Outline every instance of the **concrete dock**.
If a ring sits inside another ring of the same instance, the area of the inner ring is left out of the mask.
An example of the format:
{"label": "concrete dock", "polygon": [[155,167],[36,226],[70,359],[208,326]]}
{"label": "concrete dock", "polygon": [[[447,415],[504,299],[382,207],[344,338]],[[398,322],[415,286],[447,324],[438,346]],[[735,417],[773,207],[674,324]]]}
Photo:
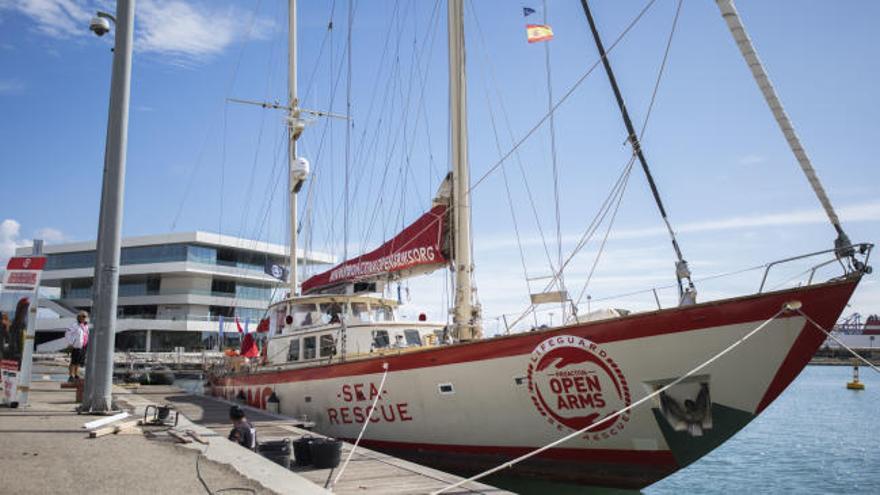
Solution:
{"label": "concrete dock", "polygon": [[[403,460],[358,446],[341,479],[331,488],[334,494],[393,494],[400,495],[429,493],[460,480],[457,476]],[[132,390],[133,395],[148,396],[152,402],[171,404],[190,420],[221,435],[225,435],[229,432],[228,410],[232,403],[221,399],[185,393],[175,387],[163,386],[145,386]],[[321,436],[300,427],[302,423],[296,419],[273,414],[247,406],[242,406],[251,422],[257,428],[259,441],[289,438],[295,440],[304,435]],[[293,467],[292,471],[321,487],[325,486],[331,474],[330,469],[316,469],[308,467]],[[501,495],[509,492],[482,483],[470,483],[461,489],[449,491],[458,494],[486,494]],[[344,442],[342,450],[342,460],[346,458],[352,446]]]}
{"label": "concrete dock", "polygon": [[[261,494],[292,494],[331,493],[325,486],[332,471],[305,467],[285,468],[226,439],[230,426],[228,418],[229,401],[187,393],[172,386],[115,387],[114,396],[120,407],[130,413],[129,422],[142,416],[148,405],[172,404],[181,414],[178,427],[139,426],[97,438],[90,438],[84,424],[99,417],[76,414],[75,389],[61,387],[58,370],[38,366],[34,374],[30,406],[18,409],[0,408],[0,493],[91,493],[211,493],[233,491]],[[425,494],[458,481],[459,477],[359,447],[341,479],[332,489],[333,494]],[[243,406],[257,430],[260,441],[318,435],[302,428],[303,424],[294,419]],[[509,492],[479,483],[472,483],[449,493],[466,494],[505,494]],[[182,443],[172,435],[176,432],[193,432],[204,442]],[[352,446],[344,443],[342,455],[344,460]]]}
{"label": "concrete dock", "polygon": [[258,482],[242,475],[226,465],[202,459],[196,469],[199,452],[177,448],[171,442],[150,440],[143,433],[114,435],[93,439],[88,439],[88,433],[82,426],[86,421],[95,420],[95,416],[80,416],[75,411],[75,392],[71,389],[60,389],[60,382],[36,381],[32,385],[31,406],[21,409],[0,408],[0,492],[22,494],[68,493],[73,494],[164,493],[205,493],[205,488],[199,480],[199,475],[213,491],[228,488],[238,488],[245,492],[260,494],[274,493]]}

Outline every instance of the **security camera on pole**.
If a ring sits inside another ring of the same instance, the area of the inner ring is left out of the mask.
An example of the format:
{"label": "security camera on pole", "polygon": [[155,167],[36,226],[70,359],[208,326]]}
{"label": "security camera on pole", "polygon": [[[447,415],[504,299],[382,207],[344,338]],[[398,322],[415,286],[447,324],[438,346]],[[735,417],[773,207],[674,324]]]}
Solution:
{"label": "security camera on pole", "polygon": [[135,0],[117,0],[116,16],[101,12],[90,21],[90,30],[100,37],[110,31],[111,20],[116,26],[109,110],[98,233],[93,295],[93,335],[88,349],[86,380],[83,402],[80,407],[81,412],[99,414],[105,414],[112,411],[112,381],[119,271],[122,216],[132,53],[133,26]]}

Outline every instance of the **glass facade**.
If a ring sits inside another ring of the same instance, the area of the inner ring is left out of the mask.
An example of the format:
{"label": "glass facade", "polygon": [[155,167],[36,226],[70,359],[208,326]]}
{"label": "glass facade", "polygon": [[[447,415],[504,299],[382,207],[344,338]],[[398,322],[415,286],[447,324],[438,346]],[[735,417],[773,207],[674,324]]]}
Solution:
{"label": "glass facade", "polygon": [[[130,304],[131,299],[122,299],[116,311],[119,318],[139,320],[162,320],[217,321],[221,314],[226,321],[223,342],[215,329],[209,332],[170,330],[152,330],[148,350],[146,330],[132,330],[116,334],[116,348],[120,351],[171,351],[176,347],[184,347],[189,351],[230,346],[237,347],[239,336],[234,330],[233,318],[238,317],[243,327],[248,319],[252,331],[268,313],[265,308],[243,308],[236,305],[268,306],[275,290],[271,282],[240,282],[238,278],[263,273],[267,260],[274,264],[286,264],[286,257],[238,249],[187,243],[170,243],[161,245],[125,247],[121,251],[120,265],[147,265],[145,271],[151,271],[150,264],[161,263],[191,263],[206,266],[226,266],[234,269],[227,275],[222,275],[205,286],[203,282],[165,283],[161,274],[127,275],[120,278],[118,297],[125,298],[153,296],[182,296],[162,299],[149,299],[142,301],[155,304]],[[95,251],[80,251],[48,255],[46,270],[95,269]],[[60,295],[62,304],[65,299],[93,299],[93,282],[90,274],[81,278],[61,278],[60,283]],[[185,302],[184,295],[223,297],[229,299],[217,301],[225,304],[206,307],[199,304],[206,301]],[[153,322],[145,321],[136,328],[152,328]],[[313,342],[310,353],[317,354],[317,342]]]}
{"label": "glass facade", "polygon": [[[163,245],[128,247],[121,249],[121,265],[131,265],[170,262],[182,262],[186,261],[205,264],[227,266],[262,272],[264,268],[267,258],[277,264],[283,264],[287,262],[283,257],[232,249],[219,249],[212,247],[193,244],[165,244]],[[46,270],[55,270],[85,268],[93,268],[96,262],[95,251],[83,251],[48,255]]]}

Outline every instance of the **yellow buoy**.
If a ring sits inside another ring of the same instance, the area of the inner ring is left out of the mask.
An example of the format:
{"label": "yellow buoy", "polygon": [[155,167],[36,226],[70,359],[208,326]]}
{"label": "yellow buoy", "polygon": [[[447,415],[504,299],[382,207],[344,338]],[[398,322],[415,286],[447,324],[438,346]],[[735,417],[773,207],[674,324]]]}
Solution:
{"label": "yellow buoy", "polygon": [[859,368],[857,363],[854,363],[853,370],[853,380],[847,383],[846,388],[850,390],[864,390],[865,387],[864,384],[859,381]]}

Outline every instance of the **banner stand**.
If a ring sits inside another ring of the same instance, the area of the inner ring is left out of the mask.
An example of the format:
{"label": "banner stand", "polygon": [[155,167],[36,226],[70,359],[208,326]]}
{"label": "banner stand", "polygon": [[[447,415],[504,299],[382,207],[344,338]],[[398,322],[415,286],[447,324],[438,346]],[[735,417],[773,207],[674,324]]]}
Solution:
{"label": "banner stand", "polygon": [[[3,279],[4,292],[11,293],[21,293],[23,297],[28,299],[27,322],[21,355],[8,360],[5,355],[0,367],[2,371],[2,400],[5,405],[12,407],[24,407],[28,405],[31,381],[36,325],[39,303],[39,288],[41,275],[46,263],[46,258],[42,256],[12,257],[8,263]],[[34,241],[34,252],[42,252],[42,241]],[[16,358],[20,359],[20,364],[16,362]]]}

